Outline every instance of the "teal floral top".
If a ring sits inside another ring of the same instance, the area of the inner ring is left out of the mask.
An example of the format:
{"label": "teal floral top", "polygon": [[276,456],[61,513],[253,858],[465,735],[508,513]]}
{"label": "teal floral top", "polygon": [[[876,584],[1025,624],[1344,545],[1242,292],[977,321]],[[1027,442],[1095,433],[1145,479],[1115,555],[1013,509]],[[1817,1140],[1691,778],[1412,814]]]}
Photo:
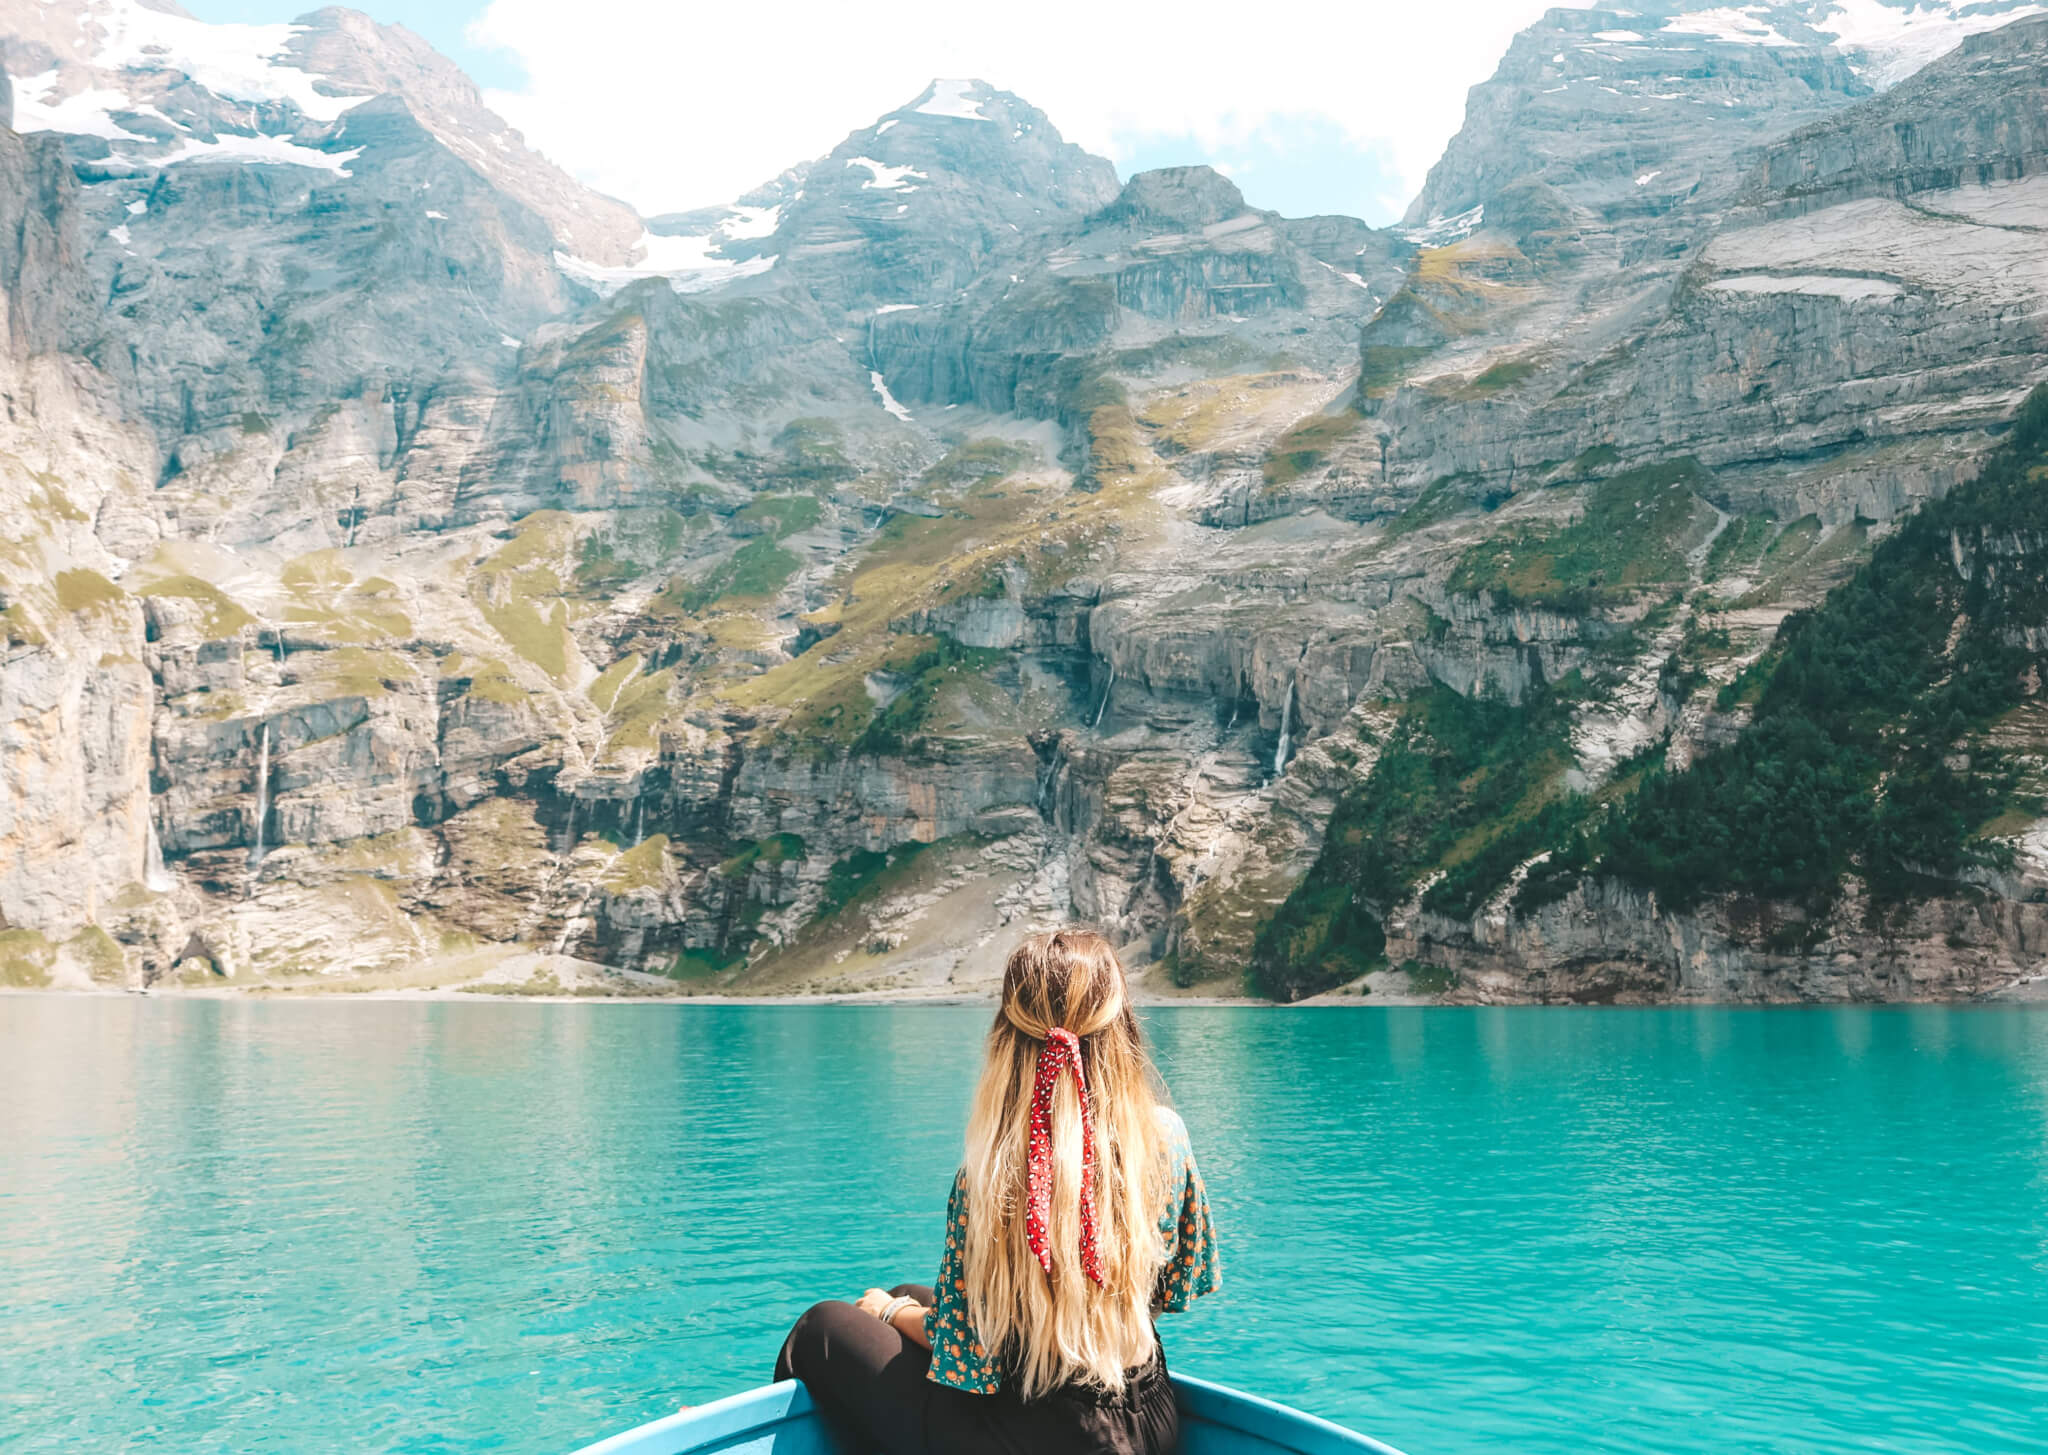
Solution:
{"label": "teal floral top", "polygon": [[[1206,1194],[1184,1123],[1176,1113],[1162,1107],[1171,1164],[1171,1195],[1158,1224],[1170,1252],[1161,1272],[1154,1305],[1159,1312],[1180,1312],[1220,1284],[1221,1267]],[[944,1254],[934,1290],[935,1306],[926,1313],[925,1331],[933,1349],[929,1379],[971,1393],[994,1394],[1002,1387],[1002,1372],[977,1338],[968,1315],[964,1270],[967,1211],[963,1174],[956,1174],[948,1204]]]}

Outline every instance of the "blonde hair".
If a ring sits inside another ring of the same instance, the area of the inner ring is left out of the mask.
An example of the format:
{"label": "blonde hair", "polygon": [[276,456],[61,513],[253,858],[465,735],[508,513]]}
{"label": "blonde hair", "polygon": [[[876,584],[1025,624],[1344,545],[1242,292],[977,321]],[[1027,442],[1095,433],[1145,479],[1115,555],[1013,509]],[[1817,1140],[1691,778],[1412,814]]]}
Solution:
{"label": "blonde hair", "polygon": [[[1026,1400],[1071,1383],[1118,1392],[1128,1370],[1148,1362],[1154,1349],[1152,1302],[1168,1249],[1157,1225],[1166,1195],[1166,1149],[1159,1116],[1161,1099],[1117,958],[1102,936],[1072,929],[1029,937],[1013,951],[1006,965],[1001,1008],[991,1030],[970,1116],[964,1170],[968,1217],[964,1259],[968,1315],[983,1346]],[[1029,1247],[1026,1225],[1030,1109],[1039,1054],[1055,1027],[1077,1036],[1095,1130],[1094,1170],[1101,1285],[1090,1279],[1081,1259],[1080,1184],[1083,1166],[1080,1103],[1073,1076],[1060,1076],[1051,1103],[1052,1194],[1046,1241],[1052,1264],[1049,1275]]]}

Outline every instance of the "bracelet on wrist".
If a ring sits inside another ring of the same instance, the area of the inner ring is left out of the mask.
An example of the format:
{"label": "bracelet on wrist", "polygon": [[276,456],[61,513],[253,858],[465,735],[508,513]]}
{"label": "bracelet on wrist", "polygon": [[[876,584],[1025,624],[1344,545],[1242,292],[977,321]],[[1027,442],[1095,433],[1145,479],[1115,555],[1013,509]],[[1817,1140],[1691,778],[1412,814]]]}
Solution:
{"label": "bracelet on wrist", "polygon": [[896,1316],[904,1309],[918,1303],[915,1298],[905,1295],[900,1295],[891,1299],[884,1307],[878,1316],[882,1322],[893,1327]]}

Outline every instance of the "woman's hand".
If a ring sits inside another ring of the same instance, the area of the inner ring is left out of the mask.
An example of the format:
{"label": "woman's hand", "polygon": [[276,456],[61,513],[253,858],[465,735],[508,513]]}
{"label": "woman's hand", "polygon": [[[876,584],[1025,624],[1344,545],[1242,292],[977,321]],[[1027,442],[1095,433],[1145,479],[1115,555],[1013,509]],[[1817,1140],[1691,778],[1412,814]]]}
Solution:
{"label": "woman's hand", "polygon": [[[890,1324],[898,1333],[923,1348],[931,1347],[924,1328],[926,1308],[914,1301],[904,1305],[896,1314]],[[855,1306],[872,1317],[880,1318],[894,1298],[886,1289],[872,1288],[863,1293]]]}

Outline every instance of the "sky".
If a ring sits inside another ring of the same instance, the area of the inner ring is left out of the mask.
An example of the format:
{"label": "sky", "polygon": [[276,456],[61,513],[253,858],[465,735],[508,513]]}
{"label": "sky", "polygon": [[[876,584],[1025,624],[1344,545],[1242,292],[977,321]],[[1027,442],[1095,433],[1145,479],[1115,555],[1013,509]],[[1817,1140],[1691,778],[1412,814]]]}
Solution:
{"label": "sky", "polygon": [[[1381,225],[1398,217],[1462,118],[1466,89],[1490,75],[1514,33],[1541,15],[1547,0],[1456,0],[1399,5],[1323,0],[1184,0],[1173,7],[1106,0],[1035,0],[1029,8],[961,0],[897,0],[889,6],[791,0],[771,8],[722,0],[357,0],[375,19],[407,25],[461,65],[485,90],[488,102],[558,165],[649,215],[728,201],[913,99],[934,76],[981,78],[1042,108],[1066,137],[1110,158],[1123,174],[1158,166],[1207,162],[1230,174],[1253,204],[1293,215],[1341,211]],[[273,0],[183,0],[203,20],[277,21],[310,7]]]}

